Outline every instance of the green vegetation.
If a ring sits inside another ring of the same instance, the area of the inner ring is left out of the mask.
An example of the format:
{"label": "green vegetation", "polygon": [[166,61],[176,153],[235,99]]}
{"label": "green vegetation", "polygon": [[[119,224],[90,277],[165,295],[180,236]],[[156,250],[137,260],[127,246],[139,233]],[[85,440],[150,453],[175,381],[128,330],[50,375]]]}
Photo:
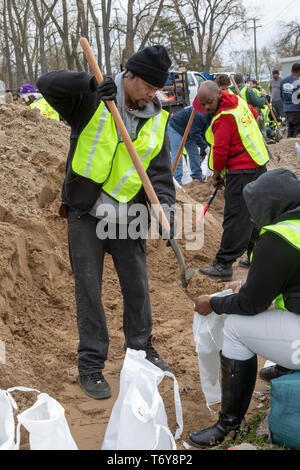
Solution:
{"label": "green vegetation", "polygon": [[259,84],[267,93],[268,95],[269,93],[269,81],[265,81],[267,82],[260,82]]}
{"label": "green vegetation", "polygon": [[263,410],[258,413],[249,419],[248,423],[248,427],[242,428],[238,435],[236,439],[234,439],[228,436],[225,439],[223,443],[218,446],[214,447],[214,450],[226,450],[230,448],[235,447],[239,445],[248,443],[254,445],[259,450],[286,450],[286,449],[271,443],[265,436],[257,435],[257,431],[261,423],[264,419],[267,414],[267,410]]}

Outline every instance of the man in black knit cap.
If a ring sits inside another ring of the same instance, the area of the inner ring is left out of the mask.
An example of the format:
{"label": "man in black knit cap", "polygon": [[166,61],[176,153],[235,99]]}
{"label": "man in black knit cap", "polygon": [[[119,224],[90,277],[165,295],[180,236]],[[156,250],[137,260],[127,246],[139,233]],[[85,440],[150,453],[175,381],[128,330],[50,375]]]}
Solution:
{"label": "man in black knit cap", "polygon": [[[145,350],[147,359],[163,370],[170,370],[169,365],[161,359],[151,343],[152,325],[152,315],[149,296],[146,251],[146,239],[149,221],[147,215],[144,230],[145,236],[131,237],[129,221],[134,221],[138,214],[132,215],[132,205],[137,204],[146,210],[147,198],[139,178],[105,101],[115,101],[130,136],[161,204],[168,209],[175,203],[175,196],[170,157],[166,141],[167,114],[156,97],[156,91],[166,83],[171,62],[164,46],[151,46],[133,55],[125,64],[126,70],[113,79],[107,76],[99,86],[94,76],[71,71],[52,71],[40,77],[37,84],[40,91],[49,103],[71,126],[71,141],[62,193],[61,215],[67,216],[70,259],[75,281],[75,290],[79,336],[78,357],[79,381],[81,386],[88,395],[96,399],[111,397],[111,390],[102,373],[108,353],[109,338],[105,314],[101,299],[103,265],[105,252],[111,254],[119,279],[123,297],[123,327],[126,341],[125,346],[137,350]],[[115,215],[110,221],[107,213]]]}

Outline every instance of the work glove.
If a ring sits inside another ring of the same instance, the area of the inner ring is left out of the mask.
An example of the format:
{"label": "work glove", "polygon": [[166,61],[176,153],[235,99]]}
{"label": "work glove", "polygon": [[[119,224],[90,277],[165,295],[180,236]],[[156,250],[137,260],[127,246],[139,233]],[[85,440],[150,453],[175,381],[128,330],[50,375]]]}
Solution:
{"label": "work glove", "polygon": [[112,78],[107,76],[104,79],[98,87],[97,92],[99,97],[101,101],[115,101],[117,94],[117,87],[113,79]]}
{"label": "work glove", "polygon": [[111,77],[108,76],[104,78],[104,79],[99,86],[95,77],[92,78],[90,83],[90,87],[92,91],[96,91],[101,101],[116,101],[117,89],[117,87],[114,81]]}
{"label": "work glove", "polygon": [[221,187],[225,187],[225,182],[224,178],[220,175],[216,176],[217,175],[213,175],[212,180],[212,184],[215,189],[219,186]]}

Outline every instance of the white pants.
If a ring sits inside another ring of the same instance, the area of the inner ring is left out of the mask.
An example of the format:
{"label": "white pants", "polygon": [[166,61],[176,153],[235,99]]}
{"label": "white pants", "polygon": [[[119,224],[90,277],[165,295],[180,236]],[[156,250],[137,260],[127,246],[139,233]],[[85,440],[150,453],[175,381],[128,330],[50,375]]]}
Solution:
{"label": "white pants", "polygon": [[250,359],[255,353],[267,359],[284,367],[295,370],[300,370],[300,315],[285,311],[274,309],[276,310],[269,310],[253,316],[229,315],[226,320],[223,331],[224,335],[222,354],[229,359],[244,360]]}

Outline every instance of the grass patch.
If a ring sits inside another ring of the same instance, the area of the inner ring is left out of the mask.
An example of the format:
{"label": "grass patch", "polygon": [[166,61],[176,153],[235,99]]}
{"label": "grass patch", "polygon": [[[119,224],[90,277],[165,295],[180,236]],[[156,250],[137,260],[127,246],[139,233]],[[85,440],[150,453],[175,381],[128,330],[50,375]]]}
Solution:
{"label": "grass patch", "polygon": [[257,435],[257,431],[261,423],[267,415],[267,410],[264,410],[251,417],[248,422],[248,428],[241,428],[241,429],[236,439],[234,439],[229,436],[226,437],[223,443],[213,448],[213,450],[226,450],[230,448],[235,447],[239,445],[248,443],[253,445],[259,450],[287,450],[284,448],[272,443],[264,436]]}

